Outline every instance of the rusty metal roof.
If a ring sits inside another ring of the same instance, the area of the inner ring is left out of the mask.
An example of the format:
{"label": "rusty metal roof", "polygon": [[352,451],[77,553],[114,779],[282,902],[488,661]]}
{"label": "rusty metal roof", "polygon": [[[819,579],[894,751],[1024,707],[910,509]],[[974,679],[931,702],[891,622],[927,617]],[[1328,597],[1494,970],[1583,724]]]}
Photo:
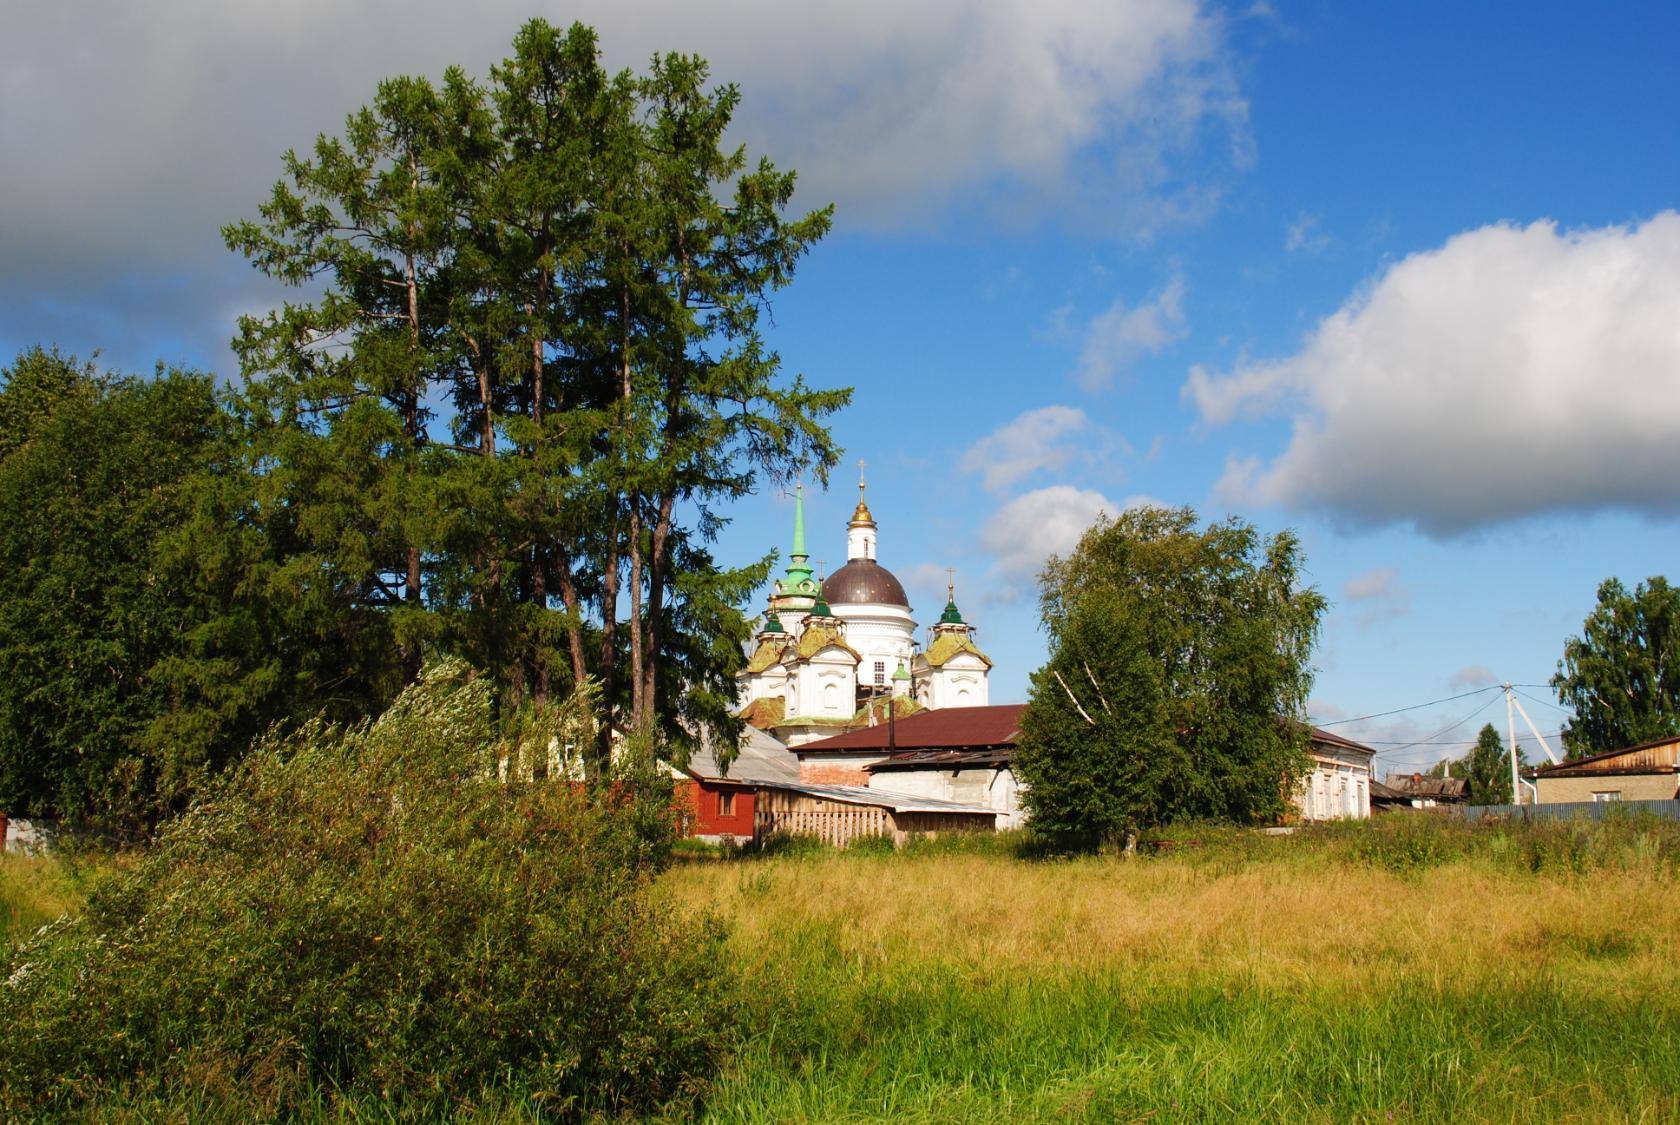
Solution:
{"label": "rusty metal roof", "polygon": [[1424,798],[1450,801],[1465,799],[1468,795],[1468,781],[1463,778],[1447,778],[1429,777],[1414,773],[1410,775],[1388,775],[1385,786],[1407,798]]}
{"label": "rusty metal roof", "polygon": [[890,745],[900,750],[971,750],[1015,745],[1026,704],[1005,704],[976,707],[946,708],[924,711],[893,722],[889,743],[889,723],[862,728],[799,746],[796,753],[852,752],[874,750],[887,751]]}
{"label": "rusty metal roof", "polygon": [[991,768],[1006,768],[1011,764],[1013,747],[997,747],[983,750],[920,750],[896,753],[881,761],[864,766],[864,771],[872,773],[883,770]]}

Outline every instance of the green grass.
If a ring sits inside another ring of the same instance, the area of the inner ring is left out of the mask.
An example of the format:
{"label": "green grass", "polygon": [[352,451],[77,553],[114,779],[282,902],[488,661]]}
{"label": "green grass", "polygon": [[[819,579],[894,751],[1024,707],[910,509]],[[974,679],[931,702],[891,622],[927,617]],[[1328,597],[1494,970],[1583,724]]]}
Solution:
{"label": "green grass", "polygon": [[[718,1122],[1317,1121],[1659,1121],[1680,1118],[1680,995],[1672,952],[1680,924],[1680,826],[1655,822],[1467,828],[1410,818],[1279,838],[1204,827],[1174,832],[1145,858],[1023,859],[1021,841],[997,837],[843,853],[786,843],[763,856],[697,850],[663,877],[662,890],[684,905],[710,905],[733,924],[726,972],[737,974],[738,1019],[728,1060],[697,1112]],[[0,869],[0,903],[30,927],[74,899],[74,887],[48,863],[8,860]],[[532,1119],[523,1098],[490,1093],[454,1116],[483,1122]],[[214,1117],[218,1107],[174,1104],[101,1107],[128,1121]],[[383,1120],[382,1105],[337,1100],[326,1090],[315,1102],[320,1119]]]}
{"label": "green grass", "polygon": [[0,944],[20,939],[66,912],[78,908],[82,900],[80,883],[70,866],[51,859],[25,856],[14,853],[0,853]]}

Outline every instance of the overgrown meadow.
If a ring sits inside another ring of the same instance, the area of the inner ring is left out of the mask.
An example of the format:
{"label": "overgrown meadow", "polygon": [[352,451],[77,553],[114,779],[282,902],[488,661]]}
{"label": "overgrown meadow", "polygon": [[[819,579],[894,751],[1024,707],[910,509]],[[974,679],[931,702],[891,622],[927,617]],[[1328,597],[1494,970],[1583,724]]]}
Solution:
{"label": "overgrown meadow", "polygon": [[[652,888],[660,907],[690,918],[718,914],[730,933],[713,962],[733,1001],[716,1011],[717,1068],[680,1097],[639,1112],[723,1121],[1307,1120],[1440,1121],[1664,1120],[1680,1115],[1680,1063],[1671,1049],[1680,1025],[1671,943],[1679,927],[1680,824],[1624,818],[1601,823],[1463,826],[1426,816],[1405,816],[1280,838],[1216,828],[1177,831],[1137,858],[1034,858],[1012,837],[977,838],[894,851],[865,847],[841,853],[796,844],[759,857],[686,850]],[[65,906],[76,890],[48,865],[11,858],[0,870],[13,931]],[[528,1120],[553,1110],[510,1086],[427,1112],[492,1120]],[[381,1100],[367,1093],[342,1097],[322,1083],[296,1105],[304,1116],[385,1118]],[[152,1101],[134,1117],[215,1115],[231,1108],[197,1092],[174,1105]]]}

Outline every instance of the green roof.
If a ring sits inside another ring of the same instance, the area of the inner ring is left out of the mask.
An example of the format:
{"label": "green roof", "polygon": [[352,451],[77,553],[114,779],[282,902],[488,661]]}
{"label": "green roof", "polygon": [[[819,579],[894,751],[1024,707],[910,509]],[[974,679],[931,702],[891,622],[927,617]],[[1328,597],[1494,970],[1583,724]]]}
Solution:
{"label": "green roof", "polygon": [[939,619],[939,624],[965,624],[955,604],[953,599],[949,599]]}
{"label": "green roof", "polygon": [[953,632],[937,637],[927,651],[926,656],[927,663],[933,667],[940,667],[961,653],[969,653],[977,657],[990,669],[992,663],[967,635]]}
{"label": "green roof", "polygon": [[892,679],[896,681],[911,679],[910,674],[903,661],[900,661],[897,668],[893,674]]}
{"label": "green roof", "polygon": [[779,616],[774,613],[766,613],[766,622],[762,631],[767,633],[780,634],[785,634],[785,628],[780,624]]}
{"label": "green roof", "polygon": [[794,531],[789,564],[786,569],[787,579],[785,593],[808,587],[811,583],[813,571],[808,562],[809,557],[805,542],[805,525],[803,507],[803,491],[801,483],[796,490],[796,501]]}

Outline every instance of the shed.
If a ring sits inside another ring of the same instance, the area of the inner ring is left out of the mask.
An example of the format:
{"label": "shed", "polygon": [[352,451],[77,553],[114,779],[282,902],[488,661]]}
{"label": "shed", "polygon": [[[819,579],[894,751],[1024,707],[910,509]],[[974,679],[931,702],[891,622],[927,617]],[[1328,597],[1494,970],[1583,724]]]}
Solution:
{"label": "shed", "polygon": [[764,731],[748,726],[741,737],[734,760],[726,767],[719,762],[713,748],[706,744],[692,754],[685,768],[676,772],[679,804],[683,810],[686,834],[712,840],[753,838],[759,785],[799,781],[799,762],[784,744]]}
{"label": "shed", "polygon": [[755,832],[761,838],[777,833],[817,838],[830,845],[845,846],[862,837],[885,836],[900,844],[912,836],[936,836],[947,833],[994,831],[997,813],[985,808],[860,786],[815,784],[800,782],[779,782],[756,785]]}
{"label": "shed", "polygon": [[1423,808],[1455,804],[1463,804],[1468,801],[1469,789],[1468,779],[1463,778],[1426,776],[1418,773],[1407,775],[1390,774],[1385,782],[1385,787],[1413,807]]}
{"label": "shed", "polygon": [[1531,773],[1542,804],[1636,800],[1665,800],[1680,797],[1680,737],[1669,737],[1558,764],[1542,766]]}

